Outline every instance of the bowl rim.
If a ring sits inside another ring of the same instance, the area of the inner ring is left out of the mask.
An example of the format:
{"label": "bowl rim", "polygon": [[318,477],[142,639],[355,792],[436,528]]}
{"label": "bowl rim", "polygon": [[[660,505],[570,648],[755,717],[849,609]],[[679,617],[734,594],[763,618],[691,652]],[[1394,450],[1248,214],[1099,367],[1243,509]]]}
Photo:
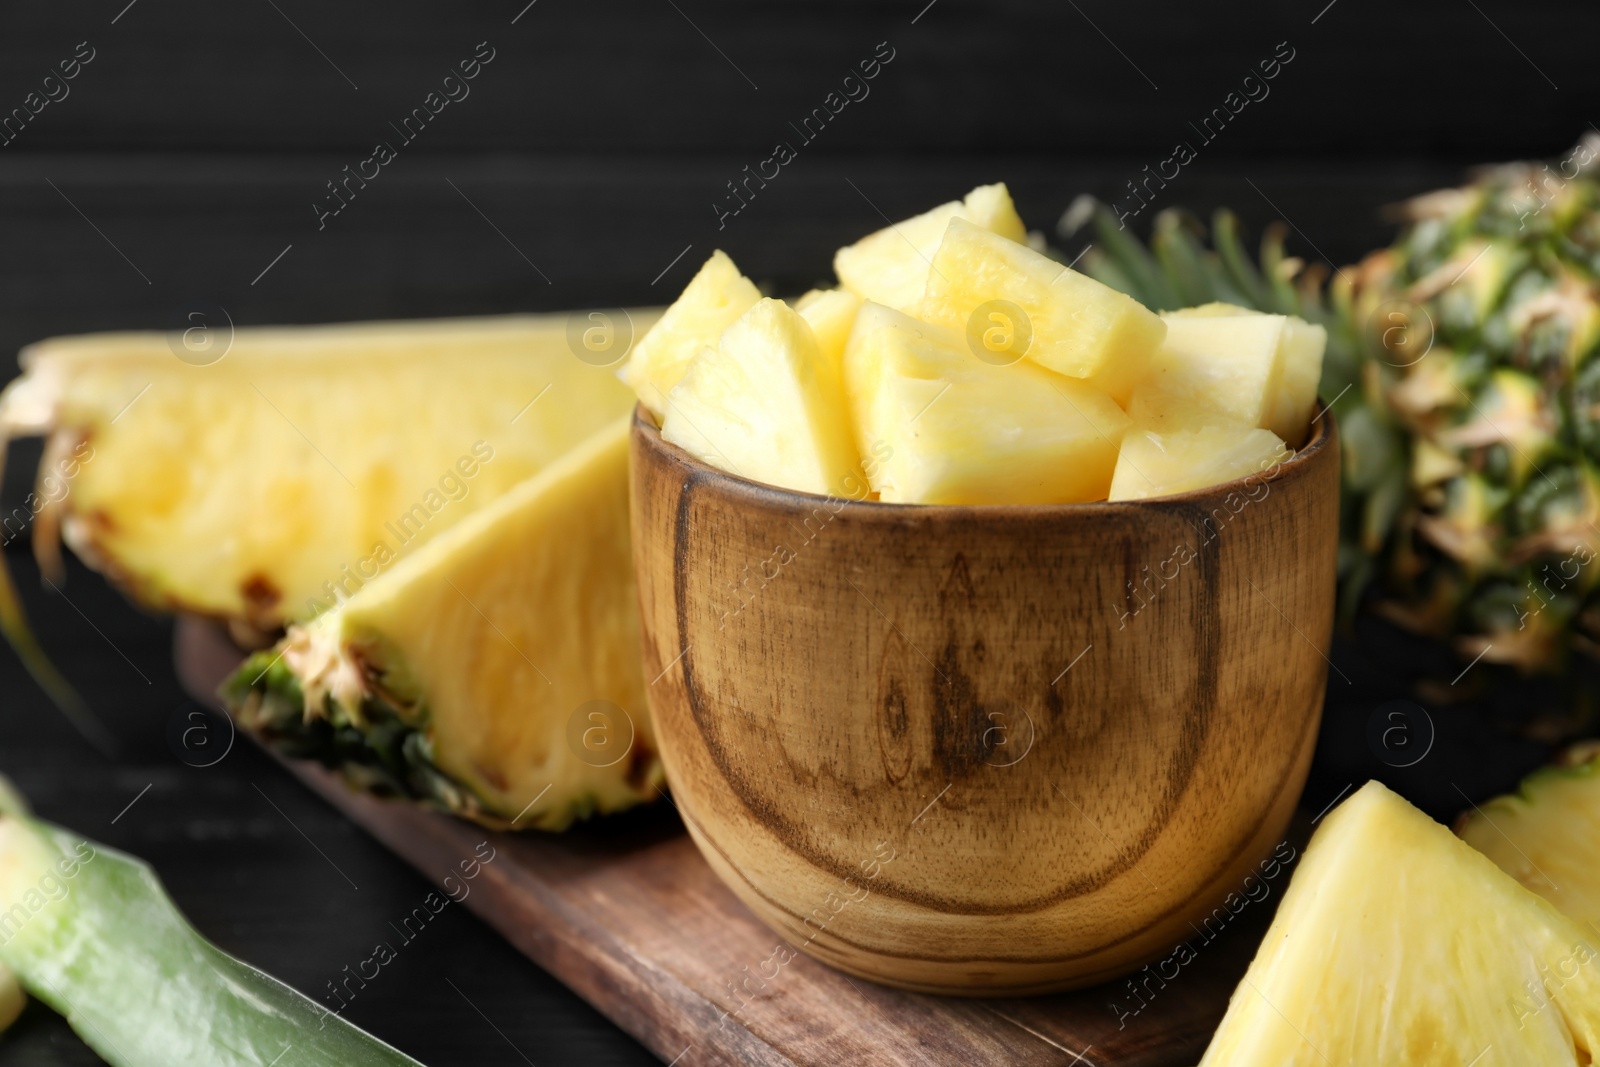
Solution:
{"label": "bowl rim", "polygon": [[922,504],[860,499],[846,495],[816,494],[759,482],[709,464],[664,439],[654,417],[640,401],[634,405],[629,436],[666,459],[689,468],[700,479],[720,484],[728,495],[749,498],[764,498],[768,503],[791,507],[816,507],[839,501],[881,517],[910,518],[921,516],[957,519],[1035,518],[1074,515],[1104,515],[1135,509],[1224,499],[1232,492],[1245,492],[1250,485],[1268,484],[1301,474],[1327,452],[1337,447],[1338,435],[1331,407],[1318,397],[1319,412],[1313,417],[1311,438],[1286,461],[1230,481],[1173,494],[1131,500],[1036,504]]}

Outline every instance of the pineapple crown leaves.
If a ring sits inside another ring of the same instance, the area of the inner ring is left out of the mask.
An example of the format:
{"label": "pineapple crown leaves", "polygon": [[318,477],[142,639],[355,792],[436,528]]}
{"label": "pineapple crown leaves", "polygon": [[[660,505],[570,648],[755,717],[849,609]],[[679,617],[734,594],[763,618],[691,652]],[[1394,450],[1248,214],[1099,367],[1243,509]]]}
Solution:
{"label": "pineapple crown leaves", "polygon": [[[1600,550],[1600,393],[1600,225],[1600,183],[1589,173],[1600,154],[1600,135],[1594,135],[1557,164],[1509,164],[1483,169],[1465,186],[1418,196],[1391,213],[1405,225],[1394,245],[1332,272],[1287,254],[1285,225],[1268,226],[1255,257],[1246,250],[1236,216],[1218,211],[1209,227],[1177,208],[1157,215],[1147,246],[1122,227],[1111,210],[1087,197],[1073,204],[1057,229],[1064,239],[1090,238],[1079,269],[1161,311],[1218,300],[1270,313],[1293,314],[1328,329],[1322,391],[1339,415],[1343,453],[1341,613],[1347,622],[1375,578],[1386,590],[1382,613],[1414,629],[1457,638],[1457,650],[1471,656],[1494,646],[1488,657],[1531,671],[1557,669],[1571,647],[1600,656],[1600,567],[1588,567]],[[1573,576],[1575,552],[1586,569]]]}

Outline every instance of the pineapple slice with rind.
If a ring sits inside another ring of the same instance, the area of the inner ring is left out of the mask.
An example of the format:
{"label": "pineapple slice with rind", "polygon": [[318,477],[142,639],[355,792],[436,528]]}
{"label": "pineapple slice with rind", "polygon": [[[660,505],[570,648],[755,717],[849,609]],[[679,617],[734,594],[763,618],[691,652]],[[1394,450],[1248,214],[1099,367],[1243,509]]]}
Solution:
{"label": "pineapple slice with rind", "polygon": [[1004,239],[958,218],[950,221],[927,272],[925,293],[914,314],[922,320],[967,335],[984,326],[973,319],[1001,301],[1012,306],[999,313],[1007,319],[1021,315],[1020,321],[1002,323],[1016,352],[1059,374],[1082,379],[1124,401],[1145,372],[1167,329],[1162,320],[1137,301],[1026,246]]}
{"label": "pineapple slice with rind", "polygon": [[440,536],[314,622],[292,628],[278,649],[257,653],[226,683],[223,693],[243,725],[288,751],[335,764],[356,784],[420,799],[489,825],[557,830],[588,813],[617,811],[653,797],[663,780],[645,697],[629,531],[628,464],[629,419],[624,416],[541,472]]}
{"label": "pineapple slice with rind", "polygon": [[1458,835],[1529,889],[1549,900],[1571,919],[1600,931],[1600,743],[1590,742],[1572,748],[1558,764],[1540,769],[1524,779],[1515,794],[1490,799],[1463,814],[1455,827]]}
{"label": "pineapple slice with rind", "polygon": [[1082,502],[1105,498],[1128,417],[1111,398],[1082,382],[1056,374],[1026,360],[1002,366],[977,359],[954,332],[913,319],[890,308],[867,301],[859,314],[845,353],[846,394],[854,420],[859,454],[872,457],[871,483],[883,501],[932,504],[1020,504]]}
{"label": "pineapple slice with rind", "polygon": [[1233,997],[1200,1067],[1484,1067],[1492,1063],[1588,1067],[1600,1053],[1600,932],[1577,924],[1498,869],[1494,864],[1381,785],[1371,781],[1330,815],[1310,842],[1258,953]]}
{"label": "pineapple slice with rind", "polygon": [[[21,356],[24,372],[0,397],[0,433],[50,433],[37,498],[56,502],[39,514],[35,545],[45,555],[57,524],[76,554],[104,570],[147,607],[238,619],[266,631],[310,615],[527,478],[632,406],[632,398],[608,370],[580,360],[569,347],[567,314],[492,318],[238,329],[221,360],[201,367],[176,359],[166,333],[114,333],[50,339],[28,347]],[[655,312],[636,312],[634,326],[648,326]]]}
{"label": "pineapple slice with rind", "polygon": [[1267,472],[1293,455],[1276,433],[1256,427],[1221,425],[1164,434],[1132,428],[1123,436],[1109,492],[1111,501],[1144,499],[1200,489]]}
{"label": "pineapple slice with rind", "polygon": [[844,403],[838,362],[823,353],[806,318],[777,299],[763,299],[726,329],[717,347],[703,347],[668,397],[661,436],[706,463],[756,481],[809,493],[861,496],[863,482]]}
{"label": "pineapple slice with rind", "polygon": [[1296,448],[1304,444],[1314,412],[1327,338],[1326,329],[1293,316],[1273,315],[1221,302],[1211,303],[1165,313],[1164,318],[1228,318],[1240,316],[1258,316],[1282,320],[1278,356],[1280,363],[1278,382],[1262,422],[1264,428],[1270,429]]}
{"label": "pineapple slice with rind", "polygon": [[1002,183],[974,188],[962,201],[953,201],[878,231],[837,252],[833,263],[841,285],[865,299],[902,311],[911,311],[922,298],[932,259],[951,220],[959,218],[1010,241],[1020,243],[1026,241],[1026,228],[1016,211],[1007,187]]}
{"label": "pineapple slice with rind", "polygon": [[658,420],[664,415],[665,399],[702,347],[716,344],[723,331],[761,299],[761,293],[724,252],[717,250],[710,256],[677,299],[646,334],[641,337],[617,373]]}

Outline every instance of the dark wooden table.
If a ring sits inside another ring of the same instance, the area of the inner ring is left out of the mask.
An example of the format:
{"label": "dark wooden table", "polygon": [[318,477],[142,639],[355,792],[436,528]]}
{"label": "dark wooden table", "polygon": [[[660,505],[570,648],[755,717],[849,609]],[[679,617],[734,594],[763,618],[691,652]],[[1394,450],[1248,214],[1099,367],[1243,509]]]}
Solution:
{"label": "dark wooden table", "polygon": [[[1597,18],[1581,3],[1383,5],[1374,0],[1220,4],[830,3],[640,0],[601,7],[550,0],[468,5],[243,3],[110,0],[90,5],[39,5],[0,13],[0,114],[62,84],[42,80],[86,45],[94,57],[0,148],[0,351],[55,333],[166,325],[186,301],[209,301],[243,324],[667,303],[715,246],[776,293],[795,293],[828,276],[832,249],[856,235],[997,178],[1010,181],[1025,219],[1046,232],[1079,192],[1118,199],[1223,99],[1285,41],[1295,56],[1152,205],[1235,206],[1254,230],[1280,215],[1295,224],[1298,253],[1345,263],[1389,238],[1378,206],[1454,179],[1467,161],[1562,152],[1588,122],[1600,71],[1586,56]],[[243,741],[212,767],[187,766],[167,736],[193,709],[172,677],[169,621],[144,615],[76,564],[61,596],[42,590],[22,539],[5,548],[44,640],[117,740],[114,757],[95,751],[52,710],[6,650],[0,650],[0,766],[50,819],[151,860],[193,923],[224,947],[315,996],[429,892],[430,885]],[[350,1005],[349,1017],[429,1064],[646,1064],[649,1054],[464,911],[450,909]],[[1388,669],[1346,652],[1354,685],[1337,687],[1306,804],[1318,808],[1349,782],[1380,772],[1443,815],[1458,782],[1475,794],[1502,787],[1542,755],[1535,746],[1504,746],[1467,721],[1441,724],[1435,756],[1417,769],[1385,769],[1363,741],[1370,709],[1400,693]],[[327,184],[369,154],[481,41],[494,52],[463,98],[444,108],[336,215],[318,220]],[[893,53],[862,98],[846,106],[739,214],[721,217],[727,189],[838,87],[883,41]],[[59,1018],[35,1005],[0,1043],[0,1065],[98,1063]],[[1,505],[19,504],[38,448],[14,446]]]}

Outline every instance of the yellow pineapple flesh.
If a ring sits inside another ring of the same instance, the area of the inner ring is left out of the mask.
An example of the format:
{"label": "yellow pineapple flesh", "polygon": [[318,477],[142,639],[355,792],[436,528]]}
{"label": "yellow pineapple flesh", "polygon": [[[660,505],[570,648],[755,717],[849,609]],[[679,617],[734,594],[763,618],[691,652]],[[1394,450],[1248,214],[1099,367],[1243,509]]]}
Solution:
{"label": "yellow pineapple flesh", "polygon": [[1515,794],[1490,799],[1466,812],[1456,826],[1458,835],[1529,889],[1548,900],[1569,917],[1593,931],[1600,931],[1600,751],[1593,742],[1576,748],[1560,764],[1541,769],[1524,780]]}
{"label": "yellow pineapple flesh", "polygon": [[1485,1067],[1489,1064],[1588,1067],[1600,1051],[1600,937],[1517,883],[1487,859],[1378,783],[1369,783],[1328,816],[1311,841],[1259,951],[1233,997],[1200,1067]]}
{"label": "yellow pineapple flesh", "polygon": [[1110,485],[1119,442],[1130,421],[1111,398],[1080,381],[1058,375],[1026,360],[1003,366],[977,359],[956,334],[870,302],[863,305],[845,352],[845,391],[855,425],[858,451],[869,462],[871,483],[883,501],[932,504],[1013,504],[1081,502],[1104,498]]}
{"label": "yellow pineapple flesh", "polygon": [[617,374],[659,420],[664,414],[666,397],[686,372],[688,365],[704,346],[715,346],[723,331],[761,299],[761,294],[720,249],[707,260],[675,302],[640,339]]}
{"label": "yellow pineapple flesh", "polygon": [[901,311],[911,311],[922,298],[932,260],[952,219],[961,219],[1016,244],[1026,240],[1026,230],[1003,183],[975,188],[961,201],[951,201],[922,214],[884,228],[837,252],[834,262],[835,271],[843,287],[863,298]]}
{"label": "yellow pineapple flesh", "polygon": [[1266,426],[1283,376],[1280,346],[1283,330],[1282,318],[1271,316],[1216,317],[1163,315],[1168,329],[1164,342],[1152,358],[1147,376],[1133,390],[1128,410],[1138,425],[1161,433],[1224,423],[1248,426]]}
{"label": "yellow pineapple flesh", "polygon": [[[1163,374],[1185,371],[1164,388],[1158,385],[1141,397],[1141,414],[1154,423],[1182,407],[1185,389],[1192,390],[1200,412],[1197,422],[1219,414],[1268,429],[1295,448],[1303,445],[1314,413],[1327,336],[1325,328],[1292,316],[1274,315],[1219,302],[1163,313],[1169,327],[1171,352],[1156,359]],[[1227,379],[1204,382],[1185,363],[1197,359]],[[1255,357],[1275,338],[1270,364]],[[1258,387],[1266,394],[1259,408],[1254,404]],[[1184,422],[1181,414],[1166,422]],[[1188,320],[1206,319],[1201,325]]]}
{"label": "yellow pineapple flesh", "polygon": [[[1138,429],[1129,430],[1122,439],[1108,498],[1113,501],[1143,499],[1190,491],[1265,473],[1293,455],[1278,436],[1263,428],[1222,425],[1164,434]],[[1265,492],[1251,488],[1247,492]]]}
{"label": "yellow pineapple flesh", "polygon": [[811,290],[796,301],[793,307],[811,327],[824,359],[836,370],[842,367],[843,352],[862,302],[858,296],[844,289]]}
{"label": "yellow pineapple flesh", "polygon": [[[469,516],[629,409],[633,400],[608,370],[579,360],[568,347],[566,315],[239,330],[221,361],[201,367],[177,359],[162,333],[108,334],[50,340],[31,346],[21,355],[25,371],[0,397],[0,424],[6,434],[49,433],[43,476],[68,456],[76,470],[39,521],[44,531],[58,523],[70,546],[148,606],[247,620],[264,631],[315,613],[349,594],[401,556]],[[640,329],[654,317],[647,312],[634,318]]]}
{"label": "yellow pineapple flesh", "polygon": [[838,363],[824,355],[806,318],[778,300],[764,298],[725,331],[717,347],[703,347],[668,397],[661,436],[706,463],[756,481],[809,493],[860,496],[866,493],[844,405]]}
{"label": "yellow pineapple flesh", "polygon": [[575,818],[624,808],[655,796],[663,780],[645,699],[628,523],[628,420],[625,416],[404,560],[332,611],[290,631],[277,650],[260,652],[243,666],[224,691],[246,726],[288,747],[316,751],[351,728],[360,731],[371,754],[356,758],[345,741],[345,773],[356,781],[419,797],[490,825],[562,829]]}
{"label": "yellow pineapple flesh", "polygon": [[[1167,330],[1162,320],[1130,297],[1024,246],[957,219],[950,222],[926,276],[926,292],[915,313],[921,320],[965,334],[974,329],[974,316],[1002,300],[1021,312],[1018,322],[1001,324],[1029,336],[1012,339],[1020,354],[1059,374],[1084,379],[1121,400],[1128,397]],[[1004,319],[1009,309],[998,312]]]}

